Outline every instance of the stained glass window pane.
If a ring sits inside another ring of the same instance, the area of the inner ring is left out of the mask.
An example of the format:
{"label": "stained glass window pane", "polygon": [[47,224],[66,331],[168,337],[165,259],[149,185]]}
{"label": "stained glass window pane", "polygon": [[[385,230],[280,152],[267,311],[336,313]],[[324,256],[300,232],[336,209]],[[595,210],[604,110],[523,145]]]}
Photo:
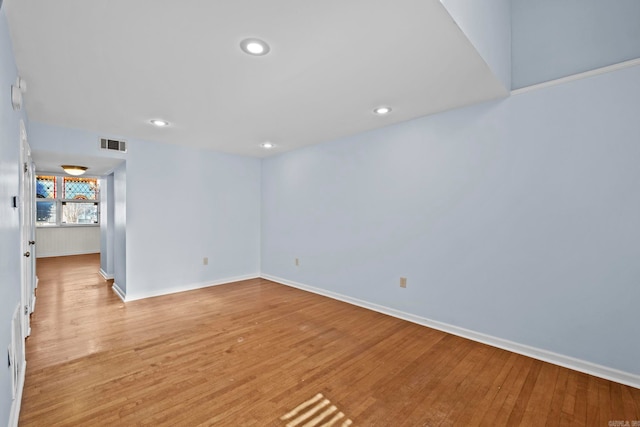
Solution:
{"label": "stained glass window pane", "polygon": [[36,219],[37,225],[56,225],[56,202],[50,201],[36,201]]}
{"label": "stained glass window pane", "polygon": [[97,179],[93,178],[64,177],[64,194],[63,198],[68,200],[71,199],[96,200],[98,193],[98,184]]}
{"label": "stained glass window pane", "polygon": [[49,198],[53,199],[57,197],[56,190],[56,176],[44,176],[38,175],[36,178],[36,198]]}
{"label": "stained glass window pane", "polygon": [[62,223],[69,224],[98,224],[98,203],[90,203],[62,202]]}

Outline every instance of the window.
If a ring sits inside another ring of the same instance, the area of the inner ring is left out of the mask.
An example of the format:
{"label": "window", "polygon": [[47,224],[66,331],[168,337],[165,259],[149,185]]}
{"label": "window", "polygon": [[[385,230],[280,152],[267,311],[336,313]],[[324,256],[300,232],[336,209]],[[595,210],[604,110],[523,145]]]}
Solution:
{"label": "window", "polygon": [[91,200],[96,200],[97,196],[97,190],[98,186],[97,179],[93,178],[63,177],[64,186],[64,194],[63,198],[68,200],[72,199]]}
{"label": "window", "polygon": [[98,203],[86,203],[66,202],[62,202],[62,224],[98,224]]}
{"label": "window", "polygon": [[[36,176],[36,225],[56,225],[56,210],[57,205],[56,201],[57,189],[57,176]],[[47,199],[46,201],[39,199]]]}
{"label": "window", "polygon": [[49,176],[39,175],[36,178],[36,225],[41,226],[84,225],[94,225],[99,223],[99,187],[97,178]]}
{"label": "window", "polygon": [[61,220],[63,224],[98,224],[98,202],[88,203],[85,201],[92,200],[96,200],[98,193],[98,183],[96,178],[63,177],[63,188],[64,192],[62,206],[62,218]]}

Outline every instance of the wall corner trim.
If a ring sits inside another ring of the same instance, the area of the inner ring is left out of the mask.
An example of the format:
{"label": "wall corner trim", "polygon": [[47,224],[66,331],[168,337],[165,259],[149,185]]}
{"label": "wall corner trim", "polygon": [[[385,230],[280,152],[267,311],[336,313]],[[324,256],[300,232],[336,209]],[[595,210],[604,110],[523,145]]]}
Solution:
{"label": "wall corner trim", "polygon": [[112,286],[112,289],[120,299],[124,302],[126,302],[126,295],[118,285],[114,282]]}
{"label": "wall corner trim", "polygon": [[570,369],[640,389],[640,375],[633,374],[579,359],[507,340],[426,318],[337,293],[262,273],[262,278],[281,284],[324,296],[414,323],[495,347]]}
{"label": "wall corner trim", "polygon": [[26,368],[27,362],[25,361],[22,366],[22,367],[18,381],[18,386],[15,397],[12,402],[8,424],[9,427],[17,427],[19,419],[20,414],[22,397],[23,393],[26,374]]}
{"label": "wall corner trim", "polygon": [[114,279],[114,278],[113,274],[108,274],[101,268],[100,267],[99,273],[105,280],[109,280]]}
{"label": "wall corner trim", "polygon": [[511,96],[525,93],[570,82],[599,75],[624,69],[640,65],[640,58],[639,58],[591,70],[548,81],[531,85],[516,89],[511,91]]}

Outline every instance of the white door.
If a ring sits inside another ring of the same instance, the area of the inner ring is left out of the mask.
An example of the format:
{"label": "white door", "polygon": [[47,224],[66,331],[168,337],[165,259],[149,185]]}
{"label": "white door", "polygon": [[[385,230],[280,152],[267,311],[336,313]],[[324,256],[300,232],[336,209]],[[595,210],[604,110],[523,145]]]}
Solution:
{"label": "white door", "polygon": [[32,249],[31,251],[31,268],[30,277],[32,282],[31,295],[30,314],[35,310],[36,293],[36,289],[38,285],[38,279],[36,275],[36,239],[35,229],[36,213],[36,165],[32,161],[31,166],[30,193],[31,202],[30,205],[31,212],[29,218],[30,223],[29,227],[31,231],[31,237],[29,242]]}
{"label": "white door", "polygon": [[30,335],[30,314],[32,311],[33,297],[35,282],[35,243],[34,239],[35,231],[35,221],[33,208],[34,198],[34,189],[33,164],[29,145],[27,139],[26,130],[23,122],[21,120],[20,125],[21,162],[20,167],[20,190],[21,248],[22,258],[21,289],[22,333],[24,338]]}

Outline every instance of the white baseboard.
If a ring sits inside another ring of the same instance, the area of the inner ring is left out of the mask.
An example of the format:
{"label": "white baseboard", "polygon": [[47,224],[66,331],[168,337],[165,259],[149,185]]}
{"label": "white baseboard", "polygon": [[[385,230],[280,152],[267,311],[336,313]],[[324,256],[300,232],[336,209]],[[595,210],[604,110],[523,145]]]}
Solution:
{"label": "white baseboard", "polygon": [[39,281],[39,279],[37,275],[35,277],[35,284],[34,288],[37,289]]}
{"label": "white baseboard", "polygon": [[640,389],[640,375],[633,374],[579,359],[507,340],[426,318],[337,293],[262,273],[261,277],[275,282],[328,297],[418,324],[482,343],[574,370],[623,384]]}
{"label": "white baseboard", "polygon": [[36,299],[36,295],[34,293],[32,296],[32,300],[30,309],[31,309],[30,313],[33,313],[35,310]]}
{"label": "white baseboard", "polygon": [[138,294],[128,295],[123,299],[126,302],[153,297],[166,295],[193,290],[214,286],[226,284],[240,281],[253,279],[261,277],[259,273],[252,274],[227,278],[221,279],[214,281],[210,281],[192,284],[165,289],[160,289]]}
{"label": "white baseboard", "polygon": [[109,280],[114,279],[114,276],[112,274],[108,274],[101,268],[100,267],[99,273],[105,280]]}
{"label": "white baseboard", "polygon": [[26,369],[27,361],[23,362],[21,372],[19,376],[19,380],[15,397],[12,402],[11,406],[8,427],[17,427],[18,425],[19,418],[21,406],[21,403],[24,387],[26,373]]}
{"label": "white baseboard", "polygon": [[114,282],[112,285],[112,289],[120,299],[124,302],[126,302],[126,297],[125,292],[123,292],[121,288]]}

